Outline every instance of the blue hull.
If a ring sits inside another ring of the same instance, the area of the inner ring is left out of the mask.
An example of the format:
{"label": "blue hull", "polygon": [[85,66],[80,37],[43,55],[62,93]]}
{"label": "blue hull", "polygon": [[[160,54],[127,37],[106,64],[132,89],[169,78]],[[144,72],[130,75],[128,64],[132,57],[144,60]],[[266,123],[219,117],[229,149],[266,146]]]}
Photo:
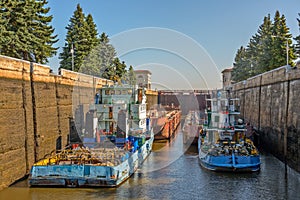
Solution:
{"label": "blue hull", "polygon": [[119,185],[129,178],[138,168],[143,162],[151,152],[154,138],[153,136],[148,140],[146,140],[144,144],[136,151],[133,153],[128,153],[129,155],[127,159],[122,162],[118,165],[114,166],[100,166],[89,164],[85,164],[79,165],[79,164],[49,165],[42,166],[38,165],[33,166],[30,173],[29,182],[29,186],[50,186],[73,187],[115,187]]}
{"label": "blue hull", "polygon": [[246,156],[237,156],[233,154],[230,156],[217,156],[205,155],[200,152],[199,155],[200,162],[201,166],[209,170],[216,171],[221,171],[242,172],[255,172],[260,170],[260,157],[259,155],[253,156],[254,155]]}

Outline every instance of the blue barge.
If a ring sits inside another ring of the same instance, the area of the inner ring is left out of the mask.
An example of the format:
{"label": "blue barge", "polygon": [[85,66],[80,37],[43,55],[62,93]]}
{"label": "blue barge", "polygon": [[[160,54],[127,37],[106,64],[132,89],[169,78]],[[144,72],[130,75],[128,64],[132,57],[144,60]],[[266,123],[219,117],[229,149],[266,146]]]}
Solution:
{"label": "blue barge", "polygon": [[146,115],[146,97],[143,89],[131,86],[121,86],[115,85],[113,86],[104,86],[96,95],[95,102],[90,107],[87,119],[86,133],[82,139],[84,145],[73,145],[73,148],[64,149],[40,160],[33,165],[30,172],[29,181],[29,186],[51,186],[74,187],[116,187],[126,180],[141,166],[143,162],[151,152],[154,136],[149,120]]}
{"label": "blue barge", "polygon": [[[86,162],[82,161],[82,156],[81,160],[74,158],[71,160],[59,158],[59,153],[53,158],[47,158],[46,161],[42,160],[36,163],[31,169],[29,181],[30,186],[52,186],[75,187],[114,187],[119,185],[127,179],[134,173],[147,157],[150,153],[153,141],[153,137],[148,140],[139,149],[132,153],[128,152],[122,155],[122,159],[120,159],[120,164],[115,165],[113,164],[107,164],[108,162],[97,161],[97,155],[94,150],[90,150],[89,155],[96,156],[89,161],[86,158]],[[71,154],[75,155],[82,151],[82,149],[75,150],[71,150],[68,154],[71,155]],[[106,159],[111,160],[111,157]]]}

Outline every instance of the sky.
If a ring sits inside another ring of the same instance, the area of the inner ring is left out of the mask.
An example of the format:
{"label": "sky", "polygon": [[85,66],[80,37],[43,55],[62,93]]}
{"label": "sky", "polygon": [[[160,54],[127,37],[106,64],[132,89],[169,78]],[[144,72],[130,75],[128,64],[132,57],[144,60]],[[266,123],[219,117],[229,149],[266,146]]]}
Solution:
{"label": "sky", "polygon": [[109,37],[117,52],[118,57],[128,65],[132,65],[135,70],[146,69],[152,71],[152,89],[206,89],[221,88],[221,70],[233,66],[234,58],[238,48],[247,45],[252,35],[256,33],[264,18],[269,14],[273,18],[277,10],[286,17],[287,24],[293,37],[300,34],[297,21],[300,11],[300,5],[299,0],[204,0],[87,0],[49,0],[50,14],[54,16],[51,25],[55,28],[55,32],[58,36],[59,42],[54,45],[59,48],[57,55],[49,60],[48,64],[56,73],[59,66],[58,54],[62,51],[66,34],[66,27],[76,8],[78,2],[86,15],[91,13],[100,35],[104,31]]}

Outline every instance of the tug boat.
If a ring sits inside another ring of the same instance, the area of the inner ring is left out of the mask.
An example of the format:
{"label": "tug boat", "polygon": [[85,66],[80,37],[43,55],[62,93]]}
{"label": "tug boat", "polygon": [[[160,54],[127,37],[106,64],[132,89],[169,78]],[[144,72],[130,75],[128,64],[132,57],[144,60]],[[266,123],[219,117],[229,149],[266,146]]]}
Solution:
{"label": "tug boat", "polygon": [[208,106],[205,112],[206,118],[205,122],[199,134],[198,144],[199,158],[201,166],[209,170],[216,171],[247,172],[255,172],[260,170],[260,165],[261,165],[259,152],[251,139],[252,130],[249,125],[246,126],[243,119],[237,119],[237,116],[240,115],[239,108],[239,99],[235,98],[229,98],[228,91],[213,91],[211,99],[207,99],[207,104]]}
{"label": "tug boat", "polygon": [[146,97],[144,93],[144,89],[139,89],[135,86],[123,85],[114,85],[112,86],[105,86],[96,93],[94,103],[90,105],[89,111],[86,115],[86,120],[85,135],[81,137],[82,143],[78,144],[73,144],[69,147],[59,152],[55,152],[35,163],[32,167],[30,172],[29,181],[29,186],[51,186],[74,187],[114,187],[118,186],[131,176],[142,164],[151,151],[154,138],[153,130],[150,126],[150,122],[146,115]]}

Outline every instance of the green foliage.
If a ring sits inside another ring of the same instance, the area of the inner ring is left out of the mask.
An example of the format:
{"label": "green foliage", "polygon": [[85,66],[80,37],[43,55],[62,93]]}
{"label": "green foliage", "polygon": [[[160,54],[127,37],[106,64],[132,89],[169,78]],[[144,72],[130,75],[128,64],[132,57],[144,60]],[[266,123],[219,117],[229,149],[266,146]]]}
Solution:
{"label": "green foliage", "polygon": [[122,63],[116,56],[116,52],[113,46],[109,43],[109,39],[107,35],[103,32],[99,38],[100,42],[95,48],[91,50],[90,54],[86,57],[80,69],[80,72],[112,80],[116,82],[120,82],[121,80],[125,80],[126,74],[127,73],[126,69],[126,65],[124,61]]}
{"label": "green foliage", "polygon": [[131,85],[136,85],[136,75],[134,71],[132,66],[130,64],[130,66],[127,72],[126,73],[124,78],[125,82]]}
{"label": "green foliage", "polygon": [[72,53],[73,51],[74,65],[74,71],[79,71],[87,55],[99,44],[99,40],[97,37],[98,33],[97,32],[96,26],[91,15],[85,16],[82,9],[78,3],[77,8],[74,12],[72,17],[70,18],[68,26],[66,27],[67,31],[65,42],[62,53],[60,53],[59,58],[61,59],[60,63],[60,67],[71,70],[72,68]]}
{"label": "green foliage", "polygon": [[121,81],[122,78],[126,76],[127,71],[126,69],[126,65],[124,61],[120,62],[119,58],[115,58],[115,59],[113,63],[114,68],[116,71],[117,81]]}
{"label": "green foliage", "polygon": [[102,33],[99,39],[99,44],[95,47],[93,48],[89,54],[85,59],[80,69],[80,72],[92,75],[109,79],[111,76],[113,68],[114,61],[116,57],[116,52],[113,46],[109,43],[109,39],[107,35],[104,33]]}
{"label": "green foliage", "polygon": [[92,15],[88,14],[86,17],[82,9],[78,3],[77,8],[74,12],[66,29],[67,29],[66,42],[63,51],[60,55],[61,63],[61,68],[72,69],[72,56],[71,52],[73,44],[74,71],[77,71],[83,73],[108,79],[118,82],[121,80],[126,73],[126,66],[124,62],[120,62],[119,58],[116,57],[116,52],[114,47],[110,43],[108,36],[104,32],[98,38],[98,32],[95,24],[93,20]]}
{"label": "green foliage", "polygon": [[292,36],[289,32],[289,29],[286,24],[286,20],[284,15],[280,15],[279,11],[276,11],[274,18],[274,22],[272,22],[269,15],[265,17],[256,34],[251,38],[247,48],[240,48],[237,53],[235,57],[234,67],[232,72],[234,81],[239,81],[244,80],[252,76],[277,68],[286,65],[287,60],[286,58],[288,48],[288,57],[289,65],[293,66],[293,59],[295,59],[295,55],[291,40]]}
{"label": "green foliage", "polygon": [[52,46],[57,42],[56,35],[53,35],[54,29],[50,24],[53,18],[51,15],[47,15],[50,9],[45,7],[49,3],[45,0],[22,0],[24,1],[16,0],[1,0],[0,5],[0,54],[44,64],[44,63],[48,62],[48,58],[56,54],[57,49]]}
{"label": "green foliage", "polygon": [[87,28],[88,29],[87,32],[88,32],[90,36],[90,40],[89,41],[92,47],[94,47],[98,45],[100,41],[98,38],[98,33],[96,25],[94,22],[93,18],[91,14],[88,14],[86,18]]}
{"label": "green foliage", "polygon": [[286,57],[287,53],[287,49],[288,49],[289,65],[294,66],[293,59],[295,59],[295,55],[293,46],[291,46],[292,42],[291,37],[292,39],[292,35],[289,33],[289,29],[286,24],[286,20],[284,15],[280,16],[279,12],[277,11],[275,15],[272,36],[273,41],[272,42],[272,60],[271,65],[274,66],[272,69],[282,66],[286,65],[287,63]]}
{"label": "green foliage", "polygon": [[104,78],[110,79],[111,75],[113,72],[113,66],[114,60],[116,57],[116,52],[113,46],[109,43],[109,39],[107,35],[104,33],[102,33],[100,37],[100,47],[98,51],[99,51],[99,59],[101,59],[100,74],[101,72],[100,76]]}
{"label": "green foliage", "polygon": [[124,61],[122,62],[121,63],[118,57],[114,58],[112,65],[109,66],[105,68],[105,70],[102,76],[104,78],[112,80],[115,82],[120,82],[125,75],[126,71],[126,66]]}
{"label": "green foliage", "polygon": [[244,47],[240,47],[240,49],[238,49],[235,59],[234,65],[234,69],[232,72],[232,79],[237,82],[238,82],[242,80],[247,79],[249,76],[249,70],[248,71],[245,69],[249,69],[249,62],[245,59],[247,57],[247,53],[245,48]]}
{"label": "green foliage", "polygon": [[259,26],[258,32],[256,36],[256,52],[251,55],[250,61],[253,62],[253,66],[254,70],[252,75],[254,75],[262,73],[271,69],[272,64],[270,63],[272,58],[272,49],[271,51],[272,45],[272,29],[273,27],[272,22],[270,18],[270,15],[266,16],[268,17],[264,17],[263,24]]}

